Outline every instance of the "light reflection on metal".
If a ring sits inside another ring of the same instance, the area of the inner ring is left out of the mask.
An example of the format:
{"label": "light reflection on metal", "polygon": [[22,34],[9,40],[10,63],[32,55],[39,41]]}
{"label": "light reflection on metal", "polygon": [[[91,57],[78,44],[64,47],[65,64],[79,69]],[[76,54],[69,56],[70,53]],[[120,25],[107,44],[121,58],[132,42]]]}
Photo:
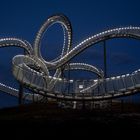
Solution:
{"label": "light reflection on metal", "polygon": [[[104,74],[103,70],[91,65],[83,63],[70,63],[70,60],[86,49],[100,42],[104,42],[109,39],[118,38],[122,37],[123,38],[131,38],[140,39],[140,27],[127,27],[111,29],[92,36],[84,40],[76,46],[72,46],[72,29],[71,24],[67,17],[63,15],[56,15],[50,17],[41,27],[36,36],[33,46],[26,41],[20,39],[14,38],[8,38],[0,39],[0,47],[4,47],[13,46],[24,48],[27,54],[23,55],[17,55],[14,57],[12,62],[13,66],[13,74],[18,81],[23,85],[32,90],[35,94],[34,99],[41,99],[45,97],[57,98],[65,100],[70,100],[74,101],[79,100],[83,101],[102,100],[124,96],[130,95],[139,91],[140,91],[140,69],[132,73],[118,76],[114,77],[106,78],[106,69]],[[57,23],[62,26],[64,35],[64,41],[63,45],[62,52],[59,57],[51,61],[44,60],[41,54],[40,49],[41,45],[41,41],[45,32],[51,26]],[[88,71],[97,75],[97,79],[86,80],[80,81],[63,77],[63,71],[71,71],[73,70],[80,71]],[[7,86],[0,83],[0,90],[13,95],[18,96],[18,90]],[[24,93],[23,97],[26,97],[31,100],[33,95],[29,93]],[[51,70],[55,71],[54,75],[50,75]],[[104,62],[106,63],[106,59]]]}

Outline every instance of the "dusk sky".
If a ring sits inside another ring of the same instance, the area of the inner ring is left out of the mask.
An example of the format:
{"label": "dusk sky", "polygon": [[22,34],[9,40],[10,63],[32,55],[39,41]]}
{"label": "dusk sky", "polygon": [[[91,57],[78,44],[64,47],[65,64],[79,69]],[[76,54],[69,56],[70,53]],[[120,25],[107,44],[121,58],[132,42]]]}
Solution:
{"label": "dusk sky", "polygon": [[[9,37],[15,37],[24,39],[28,40],[32,45],[36,34],[40,27],[45,21],[49,16],[59,13],[61,13],[67,16],[71,22],[73,30],[73,47],[84,39],[90,36],[108,29],[111,28],[127,26],[140,26],[140,0],[115,0],[117,1],[109,0],[46,0],[0,0],[0,38]],[[107,72],[108,76],[114,75],[118,75],[128,73],[140,68],[139,56],[140,48],[140,41],[131,39],[115,39],[107,41],[107,63],[108,67]],[[17,48],[0,48],[0,67],[1,65],[0,74],[0,82],[16,87],[18,86],[12,74],[11,66],[11,61],[12,57],[18,54],[22,54],[24,50]],[[44,56],[49,60],[56,57],[60,53],[62,45],[63,34],[59,26],[52,27],[46,34],[47,34],[43,40],[42,45],[42,52],[44,52],[43,56]],[[81,62],[85,62],[89,64],[92,64],[103,69],[103,50],[101,43],[97,45],[88,49],[84,52],[78,56],[72,61]],[[8,95],[1,93],[0,96],[0,108],[10,106],[17,105],[17,99]],[[79,77],[84,78],[82,73]],[[86,76],[89,77],[88,73]],[[136,96],[137,100],[139,98]]]}

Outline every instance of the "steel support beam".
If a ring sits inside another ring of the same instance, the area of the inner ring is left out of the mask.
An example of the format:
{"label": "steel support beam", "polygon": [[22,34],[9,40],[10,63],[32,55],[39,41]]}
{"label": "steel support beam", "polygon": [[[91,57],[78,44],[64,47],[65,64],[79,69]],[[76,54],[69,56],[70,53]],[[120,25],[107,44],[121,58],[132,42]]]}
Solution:
{"label": "steel support beam", "polygon": [[23,92],[23,85],[21,83],[19,86],[19,99],[18,97],[19,100],[18,101],[20,106],[22,104]]}
{"label": "steel support beam", "polygon": [[104,55],[104,76],[106,79],[107,75],[107,54],[106,45],[106,41],[104,39],[103,43]]}

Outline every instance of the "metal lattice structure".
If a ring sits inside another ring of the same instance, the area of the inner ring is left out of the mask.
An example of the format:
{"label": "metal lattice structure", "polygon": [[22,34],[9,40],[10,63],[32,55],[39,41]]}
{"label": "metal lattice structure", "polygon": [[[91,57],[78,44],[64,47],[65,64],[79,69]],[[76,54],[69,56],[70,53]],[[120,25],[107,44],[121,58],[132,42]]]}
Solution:
{"label": "metal lattice structure", "polygon": [[[127,27],[111,29],[92,36],[84,40],[79,44],[73,47],[72,44],[72,28],[70,22],[66,16],[62,15],[55,15],[48,18],[46,22],[42,25],[36,36],[33,47],[29,42],[15,38],[8,38],[0,39],[0,47],[4,47],[13,46],[20,47],[25,49],[26,53],[25,55],[17,55],[13,58],[12,62],[13,68],[13,75],[22,85],[36,93],[34,96],[35,100],[40,99],[47,97],[71,101],[95,101],[116,98],[123,96],[132,95],[130,94],[137,93],[140,89],[140,70],[137,70],[129,74],[114,77],[106,78],[104,74],[103,70],[91,65],[83,63],[70,63],[70,60],[86,49],[100,42],[115,38],[129,38],[140,39],[140,27]],[[64,34],[64,41],[62,51],[59,57],[51,61],[44,60],[41,54],[40,49],[41,45],[41,41],[45,32],[46,32],[49,27],[57,23],[62,26]],[[67,71],[67,70],[71,71],[74,70],[89,71],[97,75],[99,77],[96,79],[91,79],[90,81],[86,80],[82,81],[74,81],[74,79],[67,79],[62,77],[62,71]],[[16,89],[7,86],[3,84],[0,84],[0,89],[5,92],[15,96],[19,96],[19,91]],[[32,94],[28,93],[23,93],[23,97],[32,100]],[[55,70],[55,74],[53,76],[49,74],[51,70]]]}

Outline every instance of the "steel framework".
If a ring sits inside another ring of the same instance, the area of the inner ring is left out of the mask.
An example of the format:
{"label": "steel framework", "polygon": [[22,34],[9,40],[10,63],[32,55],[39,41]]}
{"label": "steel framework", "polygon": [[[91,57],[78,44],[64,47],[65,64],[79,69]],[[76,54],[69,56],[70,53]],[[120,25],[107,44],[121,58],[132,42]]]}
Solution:
{"label": "steel framework", "polygon": [[[17,55],[13,58],[12,62],[13,68],[13,75],[20,83],[22,85],[36,93],[34,96],[34,100],[40,100],[45,97],[49,97],[58,99],[76,101],[95,101],[116,98],[129,95],[136,93],[140,90],[140,70],[137,70],[129,74],[106,78],[106,64],[105,65],[105,71],[102,70],[94,66],[88,64],[82,63],[70,63],[70,60],[75,57],[86,49],[100,42],[104,42],[104,52],[106,52],[105,47],[105,41],[109,39],[118,38],[129,38],[140,39],[140,27],[127,27],[111,29],[92,36],[84,40],[76,46],[72,47],[72,29],[71,24],[67,17],[63,15],[54,15],[47,19],[47,20],[41,27],[36,36],[33,46],[25,40],[14,38],[8,38],[0,39],[0,47],[7,47],[11,46],[20,47],[25,49],[26,53],[25,55]],[[56,23],[60,24],[62,27],[64,35],[64,39],[62,51],[59,57],[51,61],[44,60],[41,54],[40,49],[41,45],[41,41],[45,32],[46,32],[49,27]],[[63,71],[71,71],[76,70],[89,71],[97,75],[99,77],[96,79],[86,80],[80,81],[76,81],[73,79],[67,79],[62,76]],[[15,96],[19,96],[18,90],[7,86],[3,84],[0,84],[0,90]],[[26,98],[33,101],[33,95],[29,93],[23,93],[23,98]],[[50,75],[50,72],[55,70],[55,75]],[[107,63],[105,59],[104,63]],[[103,54],[106,55],[106,53]]]}

